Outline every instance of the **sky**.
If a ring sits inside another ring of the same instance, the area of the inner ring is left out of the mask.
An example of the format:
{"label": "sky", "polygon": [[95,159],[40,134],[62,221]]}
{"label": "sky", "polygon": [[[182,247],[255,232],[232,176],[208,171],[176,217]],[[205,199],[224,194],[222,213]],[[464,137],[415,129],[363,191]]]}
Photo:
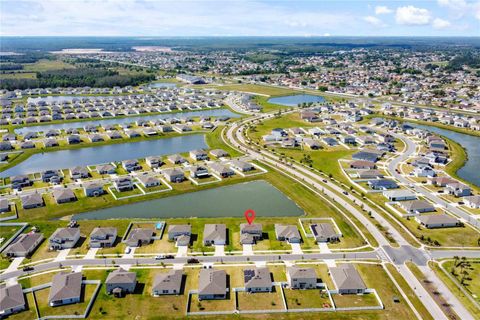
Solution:
{"label": "sky", "polygon": [[5,36],[480,36],[480,0],[446,0],[374,1],[352,0],[348,1],[336,0],[325,1],[265,0],[252,1],[246,0],[179,0],[173,1],[153,0],[0,0],[0,35]]}

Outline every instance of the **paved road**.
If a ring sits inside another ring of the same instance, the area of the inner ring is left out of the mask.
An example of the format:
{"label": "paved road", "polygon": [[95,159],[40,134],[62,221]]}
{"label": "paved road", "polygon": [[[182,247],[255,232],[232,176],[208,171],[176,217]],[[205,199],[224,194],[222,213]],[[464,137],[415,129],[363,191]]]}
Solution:
{"label": "paved road", "polygon": [[[241,263],[261,261],[276,261],[319,260],[326,260],[330,259],[337,260],[362,260],[369,259],[378,260],[379,258],[377,251],[364,252],[326,253],[281,254],[263,254],[241,255],[211,256],[194,256],[201,263],[212,263],[216,262],[235,263]],[[175,257],[174,259],[162,260],[156,260],[153,258],[125,258],[69,259],[61,261],[55,261],[36,265],[32,271],[17,270],[13,271],[5,272],[0,275],[0,281],[14,277],[18,277],[29,273],[40,272],[55,268],[71,266],[77,266],[81,265],[88,266],[125,265],[134,265],[138,264],[145,265],[159,265],[163,263],[176,264],[185,264],[191,257]]]}
{"label": "paved road", "polygon": [[[477,228],[480,228],[480,222],[474,218],[469,214],[459,208],[449,205],[449,203],[438,196],[434,194],[429,190],[422,186],[414,185],[412,189],[416,192],[420,194],[434,203],[440,205],[444,208],[447,208],[448,211],[463,219],[469,223]],[[412,182],[406,178],[400,173],[395,170],[399,165],[410,157],[415,153],[416,148],[416,144],[410,139],[403,135],[392,133],[393,136],[404,141],[407,146],[407,148],[400,156],[393,159],[388,165],[388,169],[394,178],[408,186],[412,184]]]}

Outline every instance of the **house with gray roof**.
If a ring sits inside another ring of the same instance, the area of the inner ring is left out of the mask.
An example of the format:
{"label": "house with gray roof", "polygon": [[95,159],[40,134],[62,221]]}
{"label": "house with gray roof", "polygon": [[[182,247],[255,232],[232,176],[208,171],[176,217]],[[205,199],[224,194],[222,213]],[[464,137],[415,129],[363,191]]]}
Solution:
{"label": "house with gray roof", "polygon": [[399,206],[407,212],[407,214],[414,215],[415,215],[426,212],[432,212],[436,211],[434,205],[424,200],[414,200],[410,201],[405,201],[399,202]]}
{"label": "house with gray roof", "polygon": [[169,168],[171,169],[166,169],[162,171],[162,172],[164,176],[168,181],[173,182],[179,183],[185,180],[185,175],[183,171],[177,168]]}
{"label": "house with gray roof", "polygon": [[84,192],[87,197],[97,197],[103,195],[105,192],[103,185],[101,182],[94,181],[96,182],[87,182],[83,184],[83,188]]}
{"label": "house with gray roof", "polygon": [[20,312],[26,309],[26,304],[24,295],[21,284],[16,283],[12,285],[4,284],[0,284],[0,318],[6,317],[12,314]]}
{"label": "house with gray roof", "polygon": [[25,257],[30,256],[33,252],[44,239],[43,234],[30,232],[31,233],[20,234],[3,252],[3,254],[9,257]]}
{"label": "house with gray roof", "polygon": [[472,194],[471,189],[470,187],[464,184],[458,182],[454,182],[452,183],[448,183],[446,186],[446,192],[455,196],[456,197],[462,197],[469,196]]}
{"label": "house with gray roof", "polygon": [[256,223],[248,224],[250,223],[243,223],[241,224],[240,225],[240,243],[243,244],[255,244],[257,241],[262,239],[263,235],[263,231],[262,224]]}
{"label": "house with gray roof", "polygon": [[314,236],[317,243],[323,243],[327,242],[338,241],[342,235],[342,234],[335,231],[331,223],[316,223],[314,224],[310,224],[310,227],[311,231]]}
{"label": "house with gray roof", "polygon": [[198,299],[203,300],[226,299],[227,293],[227,275],[225,270],[201,269],[199,274],[199,278]]}
{"label": "house with gray roof", "polygon": [[76,167],[69,169],[70,175],[72,179],[85,179],[89,177],[89,172],[87,168],[85,167],[80,166],[76,166]]}
{"label": "house with gray roof", "polygon": [[414,192],[405,189],[401,189],[399,190],[392,190],[384,191],[383,194],[388,200],[393,201],[402,201],[417,200],[417,197]]}
{"label": "house with gray roof", "polygon": [[81,298],[82,284],[82,273],[78,272],[71,273],[61,272],[55,275],[52,279],[50,291],[48,299],[49,305],[53,307],[63,305],[76,303],[80,302]]}
{"label": "house with gray roof", "polygon": [[59,228],[53,233],[49,239],[49,249],[54,250],[69,249],[74,247],[80,238],[80,228],[71,228]]}
{"label": "house with gray roof", "polygon": [[457,219],[449,215],[445,214],[434,214],[432,215],[423,215],[415,217],[415,220],[422,225],[428,229],[439,228],[455,227],[460,225],[460,221]]}
{"label": "house with gray roof", "polygon": [[168,239],[171,241],[176,241],[176,245],[179,246],[188,246],[190,242],[191,234],[191,225],[187,224],[182,224],[184,225],[169,225],[168,230]]}
{"label": "house with gray roof", "polygon": [[92,231],[90,235],[90,240],[89,244],[90,248],[99,248],[112,247],[114,244],[117,237],[117,229],[114,227],[97,227],[92,230]]}
{"label": "house with gray roof", "polygon": [[140,175],[136,177],[140,182],[140,183],[143,187],[148,188],[159,186],[161,185],[160,179],[159,179],[156,177],[149,175]]}
{"label": "house with gray roof", "polygon": [[225,245],[227,242],[227,229],[225,224],[205,224],[204,226],[203,239],[203,244],[206,245]]}
{"label": "house with gray roof", "polygon": [[246,291],[250,293],[259,292],[271,292],[273,287],[272,278],[269,270],[265,267],[252,267],[254,268],[245,269],[243,270],[244,282],[244,287]]}
{"label": "house with gray roof", "polygon": [[154,235],[154,231],[152,229],[146,228],[136,228],[131,230],[127,237],[126,244],[131,247],[138,247],[144,245],[150,244]]}
{"label": "house with gray roof", "polygon": [[147,156],[145,160],[147,165],[152,169],[161,167],[164,163],[161,157],[157,156],[149,156],[148,158]]}
{"label": "house with gray roof", "polygon": [[119,268],[110,273],[109,274],[105,282],[107,294],[113,294],[118,297],[122,296],[128,293],[133,293],[137,284],[136,273],[127,271],[121,268]]}
{"label": "house with gray roof", "polygon": [[208,155],[206,151],[198,149],[199,150],[193,150],[189,152],[189,155],[191,159],[197,161],[206,160],[208,159]]}
{"label": "house with gray roof", "polygon": [[104,164],[102,165],[98,165],[96,166],[96,170],[99,174],[103,175],[104,174],[115,174],[116,172],[116,168],[111,164]]}
{"label": "house with gray roof", "polygon": [[291,289],[315,289],[317,285],[317,276],[315,270],[316,269],[303,267],[292,266],[287,268],[287,280],[288,284]]}
{"label": "house with gray roof", "polygon": [[367,288],[363,280],[358,272],[355,268],[353,264],[342,264],[336,267],[330,267],[329,270],[331,276],[337,290],[339,294],[363,294]]}
{"label": "house with gray roof", "polygon": [[228,157],[229,155],[225,150],[221,149],[214,149],[209,152],[210,154],[211,155],[217,158]]}
{"label": "house with gray roof", "polygon": [[212,172],[222,178],[225,178],[234,175],[235,173],[232,169],[220,163],[213,163],[209,165]]}
{"label": "house with gray roof", "polygon": [[31,209],[45,206],[45,204],[42,195],[38,193],[33,193],[23,196],[21,196],[22,207],[25,209]]}
{"label": "house with gray roof", "polygon": [[171,155],[167,156],[167,160],[171,162],[173,164],[180,164],[186,162],[186,159],[180,155],[178,154],[173,154],[175,155]]}
{"label": "house with gray roof", "polygon": [[11,210],[10,205],[10,203],[8,199],[0,199],[0,213],[9,212]]}
{"label": "house with gray roof", "polygon": [[246,172],[254,170],[255,168],[253,165],[247,162],[239,160],[234,160],[230,163],[232,167],[232,168],[237,170],[241,172]]}
{"label": "house with gray roof", "polygon": [[162,295],[178,295],[182,293],[182,284],[184,275],[182,270],[175,270],[171,269],[168,273],[160,273],[155,276],[152,289],[152,295],[156,297]]}
{"label": "house with gray roof", "polygon": [[465,205],[473,209],[477,209],[480,208],[480,195],[477,195],[473,196],[468,196],[463,198]]}
{"label": "house with gray roof", "polygon": [[299,231],[296,225],[289,225],[275,224],[275,229],[276,239],[280,241],[286,241],[290,243],[301,243],[302,239]]}
{"label": "house with gray roof", "polygon": [[55,188],[52,193],[53,197],[57,204],[61,204],[71,202],[73,202],[77,200],[76,196],[72,190],[68,188]]}
{"label": "house with gray roof", "polygon": [[113,185],[117,192],[123,192],[133,190],[135,187],[133,180],[130,176],[124,176],[114,180]]}

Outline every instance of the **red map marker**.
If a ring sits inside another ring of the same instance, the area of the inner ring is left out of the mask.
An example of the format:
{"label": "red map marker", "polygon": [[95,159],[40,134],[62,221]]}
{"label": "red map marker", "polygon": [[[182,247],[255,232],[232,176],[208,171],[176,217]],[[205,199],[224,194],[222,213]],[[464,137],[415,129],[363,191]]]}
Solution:
{"label": "red map marker", "polygon": [[253,220],[254,222],[255,216],[255,211],[251,209],[247,209],[249,210],[246,210],[244,214],[246,219],[248,223],[248,224],[252,224]]}

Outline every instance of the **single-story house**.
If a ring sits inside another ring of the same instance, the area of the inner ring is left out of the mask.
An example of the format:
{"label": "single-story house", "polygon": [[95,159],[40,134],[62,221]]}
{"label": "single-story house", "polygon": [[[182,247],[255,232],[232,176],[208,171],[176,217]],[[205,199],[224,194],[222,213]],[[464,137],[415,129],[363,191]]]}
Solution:
{"label": "single-story house", "polygon": [[225,224],[205,224],[204,226],[203,239],[203,244],[206,245],[225,245],[227,242],[227,229]]}
{"label": "single-story house", "polygon": [[170,168],[162,171],[163,174],[168,181],[173,182],[179,183],[185,180],[185,175],[183,171],[177,168]]}
{"label": "single-story house", "polygon": [[31,233],[20,234],[3,252],[3,254],[9,257],[25,257],[31,255],[44,238],[43,234],[30,232]]}
{"label": "single-story house", "polygon": [[226,299],[227,293],[227,275],[225,270],[201,269],[199,274],[199,278],[198,299],[203,300]]}
{"label": "single-story house", "polygon": [[143,245],[150,244],[154,235],[154,231],[152,229],[144,228],[136,228],[131,230],[126,241],[125,241],[128,246],[133,247],[138,247]]}
{"label": "single-story house", "polygon": [[16,283],[11,285],[5,284],[0,285],[0,318],[6,317],[12,314],[25,310],[26,306],[25,297],[22,288],[20,284]]}
{"label": "single-story house", "polygon": [[55,200],[57,204],[67,203],[69,202],[73,202],[77,200],[76,196],[72,190],[68,188],[55,188],[52,193],[53,197]]}
{"label": "single-story house", "polygon": [[191,234],[191,225],[187,224],[182,224],[184,225],[169,225],[168,232],[168,239],[171,241],[176,241],[176,245],[179,246],[188,246],[190,242]]}
{"label": "single-story house", "polygon": [[311,231],[314,236],[317,243],[325,242],[338,241],[342,234],[335,231],[331,223],[314,223],[316,224],[311,224],[310,227]]}
{"label": "single-story house", "polygon": [[349,163],[350,168],[357,169],[374,169],[376,168],[376,164],[375,163],[371,161],[361,160],[356,160]]}
{"label": "single-story house", "polygon": [[463,198],[464,204],[471,208],[476,209],[480,208],[480,195],[477,195],[473,196],[468,196]]}
{"label": "single-story house", "polygon": [[45,206],[45,204],[42,195],[38,193],[33,193],[21,197],[22,207],[25,209],[29,209],[41,207]]}
{"label": "single-story house", "polygon": [[121,268],[119,268],[109,274],[105,282],[107,294],[113,294],[118,297],[123,295],[127,293],[133,293],[137,284],[136,273],[127,271]]}
{"label": "single-story house", "polygon": [[456,197],[461,197],[470,196],[471,194],[471,188],[464,184],[457,182],[453,182],[455,183],[448,183],[446,186],[446,190],[448,194],[452,194]]}
{"label": "single-story house", "polygon": [[370,180],[366,183],[369,185],[371,189],[378,190],[383,190],[394,189],[398,188],[398,185],[393,180],[385,179],[379,179],[375,180]]}
{"label": "single-story house", "polygon": [[141,170],[142,168],[138,161],[139,160],[132,159],[134,160],[126,160],[122,161],[122,166],[127,172],[131,172]]}
{"label": "single-story house", "polygon": [[223,178],[225,178],[231,176],[235,174],[233,170],[226,166],[222,164],[218,163],[213,163],[209,165],[212,172]]}
{"label": "single-story house", "polygon": [[383,194],[388,200],[393,201],[401,201],[416,200],[417,196],[413,192],[409,190],[402,189],[400,190],[394,190],[384,191]]}
{"label": "single-story house", "polygon": [[161,185],[161,183],[159,179],[153,176],[145,175],[141,175],[137,177],[143,187],[147,188],[159,186]]}
{"label": "single-story house", "polygon": [[186,162],[186,159],[180,155],[179,154],[175,154],[173,155],[169,155],[167,158],[167,160],[171,162],[173,164],[180,164]]}
{"label": "single-story house", "polygon": [[245,269],[243,270],[244,280],[244,287],[246,291],[250,293],[259,292],[271,292],[273,287],[272,278],[269,269],[265,267],[252,267],[254,268]]}
{"label": "single-story house", "polygon": [[234,160],[229,164],[235,169],[242,172],[246,172],[251,171],[255,169],[253,165],[244,161],[238,160]]}
{"label": "single-story house", "polygon": [[182,283],[184,275],[182,270],[171,270],[167,273],[161,273],[156,275],[154,279],[152,290],[152,296],[169,295],[178,295],[182,293]]}
{"label": "single-story house", "polygon": [[436,214],[432,215],[423,215],[415,217],[415,220],[422,225],[429,229],[436,228],[455,227],[460,225],[460,224],[459,220],[446,214]]}
{"label": "single-story house", "polygon": [[69,170],[71,178],[74,179],[85,179],[89,177],[89,172],[87,168],[85,167],[78,166],[73,168],[72,168]]}
{"label": "single-story house", "polygon": [[363,280],[358,272],[355,267],[351,264],[342,264],[336,267],[330,267],[329,270],[331,276],[337,290],[339,294],[363,294],[367,288]]}
{"label": "single-story house", "polygon": [[100,165],[96,166],[96,170],[99,174],[103,175],[104,174],[114,174],[116,173],[116,169],[113,165],[109,164],[103,164],[105,165]]}
{"label": "single-story house", "polygon": [[227,152],[222,149],[213,149],[215,150],[211,150],[209,153],[213,156],[217,158],[226,157],[230,156],[229,155]]}
{"label": "single-story house", "polygon": [[376,179],[383,178],[384,176],[379,170],[373,169],[371,169],[366,170],[361,170],[357,172],[357,177],[360,179]]}
{"label": "single-story house", "polygon": [[435,207],[433,205],[426,201],[422,200],[413,200],[409,201],[405,201],[399,202],[399,206],[403,209],[409,214],[418,214],[426,212],[433,212],[435,211]]}
{"label": "single-story house", "polygon": [[48,301],[51,307],[63,305],[76,303],[80,302],[82,289],[82,273],[78,272],[71,273],[61,272],[55,275],[52,280]]}
{"label": "single-story house", "polygon": [[287,267],[287,280],[288,284],[291,289],[315,289],[317,285],[317,276],[315,270],[316,269],[304,267],[290,266],[292,267]]}
{"label": "single-story house", "polygon": [[254,223],[250,224],[246,223],[242,223],[241,225],[240,223],[240,243],[243,244],[255,244],[256,242],[257,241],[262,239],[263,231],[262,224]]}
{"label": "single-story house", "polygon": [[10,203],[8,199],[0,199],[0,213],[9,212],[11,210],[10,205]]}
{"label": "single-story house", "polygon": [[164,164],[162,158],[157,156],[148,156],[150,157],[146,157],[145,161],[148,166],[153,169],[154,168],[158,168],[162,166]]}
{"label": "single-story house", "polygon": [[304,138],[306,139],[303,139],[303,143],[308,147],[313,150],[317,150],[322,148],[319,142],[316,140],[308,138]]}
{"label": "single-story house", "polygon": [[297,226],[293,225],[289,225],[275,224],[275,229],[276,239],[280,241],[286,241],[290,243],[300,243],[302,240],[299,230],[298,230]]}

